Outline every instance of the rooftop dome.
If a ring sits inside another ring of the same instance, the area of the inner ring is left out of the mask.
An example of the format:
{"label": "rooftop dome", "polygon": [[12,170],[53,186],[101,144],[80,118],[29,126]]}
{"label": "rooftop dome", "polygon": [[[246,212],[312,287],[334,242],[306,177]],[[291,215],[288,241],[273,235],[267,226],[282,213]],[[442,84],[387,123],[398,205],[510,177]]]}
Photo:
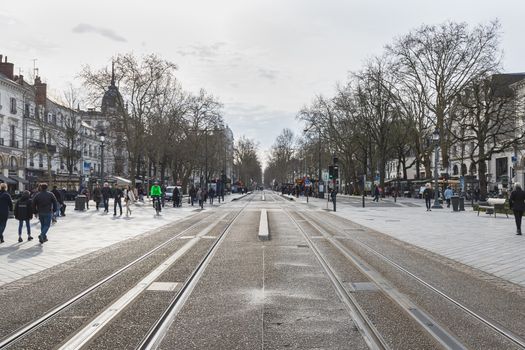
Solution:
{"label": "rooftop dome", "polygon": [[103,114],[115,114],[122,109],[122,97],[118,89],[115,84],[114,63],[112,63],[112,74],[111,85],[109,86],[102,99],[101,110]]}

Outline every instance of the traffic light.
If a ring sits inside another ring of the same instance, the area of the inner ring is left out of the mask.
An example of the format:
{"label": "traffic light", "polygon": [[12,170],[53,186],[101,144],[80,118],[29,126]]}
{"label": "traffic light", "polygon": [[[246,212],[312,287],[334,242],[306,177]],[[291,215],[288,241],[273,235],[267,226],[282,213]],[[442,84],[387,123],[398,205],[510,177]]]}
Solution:
{"label": "traffic light", "polygon": [[334,167],[333,165],[329,165],[329,179],[333,179],[334,177]]}
{"label": "traffic light", "polygon": [[333,163],[334,165],[338,164],[338,157],[335,157],[334,155],[333,159]]}
{"label": "traffic light", "polygon": [[333,167],[333,178],[336,179],[338,178],[338,167],[339,166],[335,165]]}

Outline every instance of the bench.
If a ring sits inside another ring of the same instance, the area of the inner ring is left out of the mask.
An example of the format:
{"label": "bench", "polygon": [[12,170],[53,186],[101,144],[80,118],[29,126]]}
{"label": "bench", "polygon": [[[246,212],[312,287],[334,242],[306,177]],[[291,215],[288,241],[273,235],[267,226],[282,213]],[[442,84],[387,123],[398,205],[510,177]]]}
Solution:
{"label": "bench", "polygon": [[500,209],[504,211],[508,219],[508,212],[505,208],[505,204],[506,200],[503,198],[489,198],[488,201],[484,202],[480,202],[478,206],[478,216],[481,209],[485,209],[486,213],[490,215],[494,214],[494,217],[496,217],[496,211]]}

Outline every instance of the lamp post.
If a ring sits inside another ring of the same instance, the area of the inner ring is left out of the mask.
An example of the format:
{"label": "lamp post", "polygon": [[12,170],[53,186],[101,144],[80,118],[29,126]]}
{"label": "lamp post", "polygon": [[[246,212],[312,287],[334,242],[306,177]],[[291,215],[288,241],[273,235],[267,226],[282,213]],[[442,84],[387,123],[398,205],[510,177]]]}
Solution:
{"label": "lamp post", "polygon": [[105,143],[104,145],[106,135],[103,130],[99,135],[101,144],[101,172],[100,176],[101,176],[102,183],[104,183],[104,149]]}
{"label": "lamp post", "polygon": [[432,207],[432,208],[437,209],[441,209],[443,208],[439,202],[439,194],[438,173],[439,149],[439,143],[440,139],[439,130],[436,128],[432,135],[432,137],[435,149],[434,173],[435,198],[435,199],[434,203]]}

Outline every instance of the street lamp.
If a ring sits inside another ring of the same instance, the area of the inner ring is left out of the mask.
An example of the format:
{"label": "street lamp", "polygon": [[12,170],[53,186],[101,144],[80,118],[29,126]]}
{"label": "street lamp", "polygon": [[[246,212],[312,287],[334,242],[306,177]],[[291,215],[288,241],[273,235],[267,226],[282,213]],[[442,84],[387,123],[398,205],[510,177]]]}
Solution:
{"label": "street lamp", "polygon": [[99,135],[101,144],[101,170],[100,177],[101,175],[102,184],[104,181],[104,149],[105,143],[104,145],[106,134],[105,135],[104,131],[101,131]]}
{"label": "street lamp", "polygon": [[432,135],[432,139],[434,144],[435,150],[434,172],[435,195],[435,200],[433,205],[432,208],[437,209],[441,209],[443,208],[439,202],[439,194],[438,173],[439,149],[439,143],[440,139],[439,130],[436,128]]}

